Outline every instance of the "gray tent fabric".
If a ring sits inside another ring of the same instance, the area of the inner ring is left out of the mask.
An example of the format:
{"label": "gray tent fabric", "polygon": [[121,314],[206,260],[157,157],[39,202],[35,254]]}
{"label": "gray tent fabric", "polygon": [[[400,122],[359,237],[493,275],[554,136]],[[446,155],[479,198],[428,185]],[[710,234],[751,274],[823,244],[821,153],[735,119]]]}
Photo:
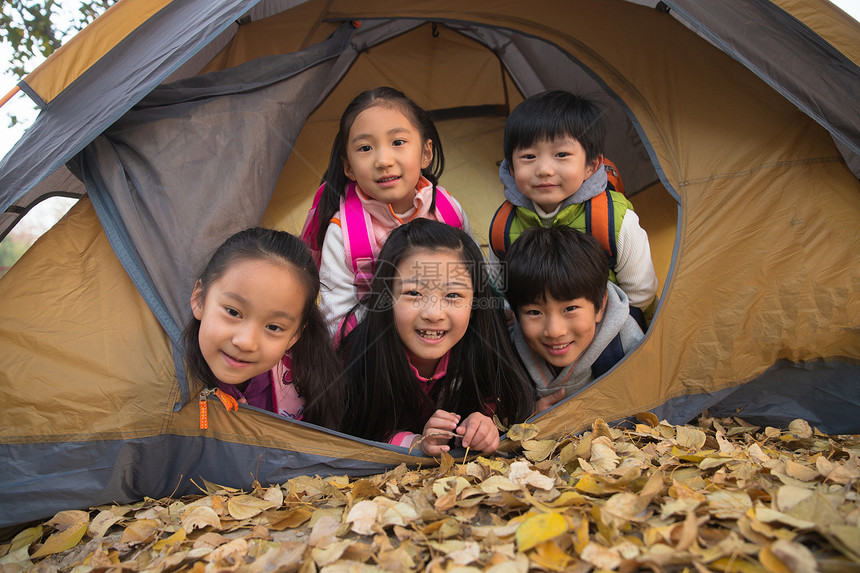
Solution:
{"label": "gray tent fabric", "polygon": [[359,32],[346,23],[326,41],[296,53],[263,58],[229,69],[183,80],[159,88],[91,143],[80,156],[80,168],[104,228],[117,230],[108,234],[119,258],[174,342],[178,342],[180,326],[186,321],[191,284],[216,246],[236,231],[259,223],[283,166],[308,115],[328,94],[362,49],[416,26],[417,22],[395,22],[363,27]]}
{"label": "gray tent fabric", "polygon": [[[335,457],[325,451],[307,453],[214,439],[210,437],[164,434],[156,436],[111,440],[68,441],[60,443],[0,444],[0,459],[4,459],[4,476],[0,490],[0,528],[54,515],[61,508],[82,507],[104,503],[131,503],[147,497],[178,497],[199,493],[200,479],[211,479],[223,484],[248,482],[248,468],[253,468],[255,479],[267,484],[283,483],[292,478],[303,475],[371,475],[390,469],[389,463]],[[400,447],[348,436],[357,446],[402,452]],[[282,423],[314,428],[321,434],[345,436],[327,429],[298,421],[278,419]],[[244,413],[273,418],[277,415],[241,404]]]}
{"label": "gray tent fabric", "polygon": [[[323,96],[318,87],[329,79],[337,60],[352,38],[352,30],[346,25],[326,42],[295,54],[254,62],[217,74],[222,81],[204,85],[197,77],[156,91],[152,102],[128,113],[85,149],[81,161],[89,191],[104,227],[123,227],[141,262],[176,325],[185,323],[191,284],[214,248],[233,232],[259,223],[283,165],[308,114]],[[130,260],[113,244],[126,270],[139,264]],[[146,301],[158,316],[160,302],[150,299]],[[102,206],[111,203],[121,221],[114,220],[113,214]],[[178,328],[165,328],[177,343]],[[278,71],[280,76],[269,75],[263,70]],[[257,78],[256,83],[247,79],[249,72]],[[260,77],[267,85],[260,89]],[[233,79],[224,83],[224,74]]]}
{"label": "gray tent fabric", "polygon": [[[88,70],[73,87],[58,95],[38,118],[0,163],[0,212],[4,212],[35,185],[68,161],[95,137],[118,119],[146,94],[156,87],[174,70],[209,42],[260,0],[229,0],[214,2],[207,0],[189,0],[181,3],[173,2],[159,12],[123,41],[120,49],[113,50]],[[117,69],[134,70],[134,73],[116,74]],[[8,228],[0,228],[0,234],[4,235]],[[30,92],[23,83],[24,91]]]}
{"label": "gray tent fabric", "polygon": [[[625,166],[623,178],[627,195],[632,195],[657,181],[659,177],[655,171],[656,157],[649,153],[640,136],[641,132],[631,111],[609,88],[569,54],[544,40],[504,30],[472,25],[448,23],[452,29],[485,45],[496,53],[521,92],[526,96],[553,89],[563,89],[574,93],[586,95],[598,102],[606,115],[609,132],[606,139],[605,156]],[[663,185],[677,200],[678,196],[664,176]]]}

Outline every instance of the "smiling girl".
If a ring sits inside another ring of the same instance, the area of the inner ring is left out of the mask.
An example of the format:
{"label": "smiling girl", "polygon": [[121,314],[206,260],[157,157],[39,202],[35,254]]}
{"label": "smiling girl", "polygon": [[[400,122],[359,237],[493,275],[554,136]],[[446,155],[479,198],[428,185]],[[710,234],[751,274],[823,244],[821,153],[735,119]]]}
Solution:
{"label": "smiling girl", "polygon": [[420,218],[395,229],[383,247],[369,293],[353,311],[362,317],[339,347],[347,366],[347,411],[361,413],[345,421],[344,432],[408,447],[417,445],[427,456],[450,450],[449,442],[454,435],[462,446],[485,452],[493,452],[499,445],[499,432],[492,419],[494,413],[505,424],[524,420],[533,410],[533,393],[526,375],[512,349],[505,328],[502,299],[492,293],[480,249],[466,233],[448,225]]}
{"label": "smiling girl", "polygon": [[320,287],[318,272],[310,253],[300,239],[286,232],[260,228],[252,228],[234,234],[217,249],[194,286],[190,301],[192,314],[183,334],[188,372],[210,388],[217,388],[242,403],[268,410],[289,418],[299,419],[338,429],[343,410],[340,390],[334,388],[342,378],[324,321],[316,304]]}
{"label": "smiling girl", "polygon": [[437,220],[469,232],[468,220],[460,204],[437,183],[444,168],[444,155],[437,131],[428,113],[399,91],[389,87],[381,87],[360,93],[345,109],[332,147],[329,165],[304,226],[302,236],[317,258],[324,283],[328,288],[322,290],[321,307],[331,332],[335,331],[344,316],[367,290],[375,268],[375,261],[389,233],[403,223],[419,218]]}

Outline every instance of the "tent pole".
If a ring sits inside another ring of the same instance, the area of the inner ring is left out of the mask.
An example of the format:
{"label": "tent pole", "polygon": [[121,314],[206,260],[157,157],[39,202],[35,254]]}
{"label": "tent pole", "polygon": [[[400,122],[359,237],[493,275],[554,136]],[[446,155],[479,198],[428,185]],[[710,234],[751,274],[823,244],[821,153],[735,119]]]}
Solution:
{"label": "tent pole", "polygon": [[20,91],[20,87],[16,85],[0,100],[0,107],[6,104],[14,95]]}

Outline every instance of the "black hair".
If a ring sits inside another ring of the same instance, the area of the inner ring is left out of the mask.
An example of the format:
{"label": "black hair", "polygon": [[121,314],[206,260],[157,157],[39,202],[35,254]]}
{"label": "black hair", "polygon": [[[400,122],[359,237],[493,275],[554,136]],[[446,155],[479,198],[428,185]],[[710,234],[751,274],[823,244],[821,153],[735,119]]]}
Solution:
{"label": "black hair", "polygon": [[548,296],[560,301],[572,300],[581,297],[593,303],[597,312],[602,307],[607,289],[609,270],[606,254],[596,238],[564,225],[557,225],[546,228],[538,226],[527,229],[513,242],[506,255],[506,267],[507,279],[505,295],[513,311],[517,313],[523,306],[545,301]]}
{"label": "black hair", "polygon": [[410,121],[422,137],[422,146],[427,140],[432,140],[432,159],[429,165],[420,172],[432,184],[432,199],[430,209],[434,210],[438,181],[444,169],[444,155],[439,135],[430,114],[401,92],[391,87],[378,87],[358,94],[346,108],[341,117],[338,131],[333,143],[328,166],[321,183],[325,186],[316,211],[316,236],[311,239],[316,242],[310,246],[316,250],[321,250],[327,228],[331,219],[339,208],[339,202],[344,193],[349,180],[344,172],[344,162],[347,156],[346,149],[350,130],[357,116],[362,112],[374,106],[386,106],[399,108]]}
{"label": "black hair", "polygon": [[599,158],[604,152],[606,125],[604,113],[595,101],[561,90],[554,90],[537,94],[527,98],[513,109],[506,122],[504,132],[504,156],[510,166],[515,149],[528,147],[539,141],[550,140],[561,137],[571,137],[578,141],[584,148],[587,163]]}
{"label": "black hair", "polygon": [[[343,415],[343,392],[331,386],[342,384],[342,372],[338,367],[338,360],[331,343],[326,324],[317,304],[320,287],[319,273],[310,252],[301,240],[287,232],[255,227],[238,232],[227,239],[213,254],[198,280],[201,290],[196,294],[204,299],[210,285],[224,275],[233,264],[247,260],[264,260],[286,265],[294,271],[304,289],[305,302],[302,313],[299,337],[291,349],[294,378],[297,390],[305,401],[303,420],[338,429]],[[187,372],[211,388],[216,387],[216,379],[201,352],[199,342],[200,321],[192,315],[183,332]]]}
{"label": "black hair", "polygon": [[[505,323],[502,298],[493,292],[482,253],[471,237],[459,229],[428,219],[416,219],[395,229],[388,238],[379,256],[377,270],[372,280],[369,293],[353,311],[363,308],[364,316],[351,332],[345,335],[339,350],[346,363],[347,383],[347,411],[356,412],[356,416],[345,419],[344,432],[379,441],[387,440],[398,431],[421,433],[425,422],[437,408],[460,414],[464,418],[474,412],[486,412],[488,405],[504,423],[520,422],[532,413],[534,403],[533,388],[511,345]],[[392,303],[398,264],[418,250],[449,250],[457,253],[470,272],[474,297],[468,328],[462,339],[452,348],[446,374],[436,384],[431,395],[427,395],[411,370],[404,345],[395,330]]]}

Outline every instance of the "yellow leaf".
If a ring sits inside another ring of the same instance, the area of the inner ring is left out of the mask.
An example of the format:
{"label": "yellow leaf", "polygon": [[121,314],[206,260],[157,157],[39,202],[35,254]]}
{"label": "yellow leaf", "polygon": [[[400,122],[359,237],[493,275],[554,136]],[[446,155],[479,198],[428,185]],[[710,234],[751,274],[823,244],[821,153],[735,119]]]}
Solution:
{"label": "yellow leaf", "polygon": [[65,515],[58,521],[59,514],[48,523],[55,524],[64,529],[51,535],[41,547],[34,553],[30,557],[34,559],[61,552],[70,549],[78,544],[86,532],[89,523],[88,514],[87,512],[80,511],[73,514],[79,521],[72,523],[66,519],[71,512],[59,512]]}
{"label": "yellow leaf", "polygon": [[233,493],[241,491],[235,488],[219,485],[208,481],[202,478],[206,490],[209,495],[213,495],[227,493]]}
{"label": "yellow leaf", "polygon": [[578,525],[573,528],[573,539],[574,549],[577,554],[581,554],[584,549],[589,542],[589,522],[584,516]]}
{"label": "yellow leaf", "polygon": [[157,533],[159,528],[159,522],[152,519],[140,519],[131,523],[125,530],[121,539],[121,543],[126,543],[130,545],[136,545],[146,543],[153,539]]}
{"label": "yellow leaf", "polygon": [[594,495],[605,495],[619,491],[619,488],[607,484],[601,480],[598,480],[593,474],[584,474],[577,482],[574,487],[578,490],[582,492]]}
{"label": "yellow leaf", "polygon": [[242,494],[230,498],[227,503],[227,506],[230,516],[237,520],[241,520],[248,519],[257,515],[263,511],[277,506],[274,502],[262,499],[246,494]]}
{"label": "yellow leaf", "polygon": [[563,516],[555,512],[536,515],[527,518],[517,529],[515,534],[517,545],[519,551],[525,551],[533,547],[539,543],[549,540],[567,531],[567,523]]}
{"label": "yellow leaf", "polygon": [[539,429],[537,425],[524,423],[522,424],[515,424],[509,429],[506,435],[507,438],[513,441],[517,441],[521,442],[535,438],[539,433]]}
{"label": "yellow leaf", "polygon": [[39,525],[25,529],[16,535],[13,539],[10,545],[9,550],[10,553],[29,546],[41,538],[43,531],[43,527]]}
{"label": "yellow leaf", "polygon": [[555,571],[559,571],[565,568],[572,558],[562,550],[555,541],[549,540],[536,545],[535,551],[531,556],[531,560],[536,564],[544,568]]}
{"label": "yellow leaf", "polygon": [[186,540],[187,537],[184,529],[180,528],[172,535],[155,543],[153,547],[154,551],[160,551],[166,547],[168,548],[173,546],[174,544],[178,544]]}
{"label": "yellow leaf", "polygon": [[[793,573],[816,573],[818,570],[815,557],[809,549],[800,543],[784,540],[777,540],[768,548],[764,548],[760,554],[760,559],[763,565],[772,573],[783,573],[783,571]],[[774,568],[765,563],[765,559],[773,564]],[[762,560],[762,555],[768,556]]]}
{"label": "yellow leaf", "polygon": [[455,496],[461,492],[464,489],[470,486],[469,482],[465,478],[459,477],[450,477],[446,478],[442,478],[435,481],[432,487],[433,493],[439,498],[454,489]]}
{"label": "yellow leaf", "polygon": [[505,462],[498,459],[489,459],[482,457],[478,457],[475,461],[484,466],[489,470],[498,472],[503,473],[507,470],[508,466]]}
{"label": "yellow leaf", "polygon": [[556,444],[555,440],[524,440],[522,443],[525,455],[531,462],[539,462],[545,460],[551,455],[555,448]]}
{"label": "yellow leaf", "polygon": [[578,493],[573,491],[565,491],[556,499],[552,502],[547,504],[549,506],[554,508],[565,507],[573,505],[581,505],[587,503],[587,499]]}

